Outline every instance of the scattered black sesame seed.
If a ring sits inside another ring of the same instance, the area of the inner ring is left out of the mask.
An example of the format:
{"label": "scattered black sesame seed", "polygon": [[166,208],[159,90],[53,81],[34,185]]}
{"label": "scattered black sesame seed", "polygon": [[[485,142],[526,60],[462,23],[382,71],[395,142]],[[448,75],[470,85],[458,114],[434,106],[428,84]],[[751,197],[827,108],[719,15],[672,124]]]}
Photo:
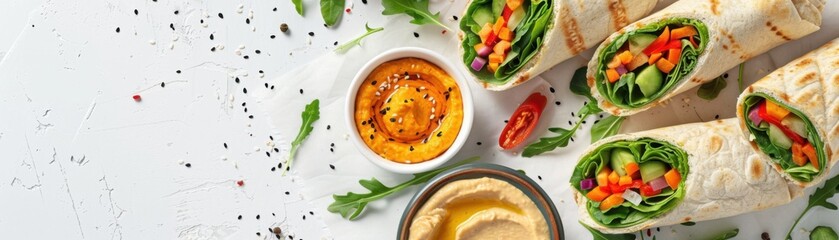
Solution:
{"label": "scattered black sesame seed", "polygon": [[249,119],[253,119],[254,118],[253,115],[249,115]]}
{"label": "scattered black sesame seed", "polygon": [[300,89],[299,92],[301,94],[303,94],[304,93],[303,89]]}
{"label": "scattered black sesame seed", "polygon": [[189,168],[191,167],[191,163],[186,163],[185,166]]}
{"label": "scattered black sesame seed", "polygon": [[330,152],[333,152],[334,154],[334,148],[330,148]]}
{"label": "scattered black sesame seed", "polygon": [[331,143],[330,146],[333,147],[336,145],[333,143]]}
{"label": "scattered black sesame seed", "polygon": [[540,180],[542,180],[542,177],[539,175],[537,175],[537,178]]}
{"label": "scattered black sesame seed", "polygon": [[250,56],[246,55],[242,57],[245,59],[249,59],[249,57]]}
{"label": "scattered black sesame seed", "polygon": [[175,15],[179,14],[179,12],[180,11],[176,10],[174,12]]}
{"label": "scattered black sesame seed", "polygon": [[338,41],[335,41],[333,44],[333,46],[337,46],[338,45]]}
{"label": "scattered black sesame seed", "polygon": [[181,70],[176,70],[176,73],[179,74],[181,73]]}
{"label": "scattered black sesame seed", "polygon": [[364,4],[367,4],[367,0],[362,0],[363,5]]}
{"label": "scattered black sesame seed", "polygon": [[276,36],[274,35],[270,35],[270,36],[271,39],[275,39]]}
{"label": "scattered black sesame seed", "polygon": [[172,29],[174,31],[175,30],[174,25],[173,23],[170,23],[169,27],[170,25],[170,29]]}
{"label": "scattered black sesame seed", "polygon": [[249,109],[245,108],[242,110],[246,113],[249,111],[247,110]]}
{"label": "scattered black sesame seed", "polygon": [[314,32],[309,32],[308,35],[310,36],[314,36]]}
{"label": "scattered black sesame seed", "polygon": [[135,16],[136,15],[140,14],[139,13],[137,9],[134,9]]}
{"label": "scattered black sesame seed", "polygon": [[264,83],[264,87],[266,88],[270,88],[269,87],[268,83]]}
{"label": "scattered black sesame seed", "polygon": [[414,37],[417,38],[419,37],[419,34],[417,32],[413,32]]}
{"label": "scattered black sesame seed", "polygon": [[323,26],[326,28],[328,28],[328,25],[324,23]]}
{"label": "scattered black sesame seed", "polygon": [[555,89],[552,87],[549,88],[549,89],[551,93],[555,93]]}
{"label": "scattered black sesame seed", "polygon": [[163,88],[164,86],[165,88],[165,82],[161,82],[160,86]]}
{"label": "scattered black sesame seed", "polygon": [[212,47],[210,50],[212,51],[210,52],[215,52],[216,51],[216,47]]}
{"label": "scattered black sesame seed", "polygon": [[238,218],[238,220],[241,220],[242,219],[242,215],[239,215]]}
{"label": "scattered black sesame seed", "polygon": [[458,17],[455,15],[454,15],[451,17],[455,20],[458,20]]}
{"label": "scattered black sesame seed", "polygon": [[209,40],[214,40],[214,34],[210,34],[209,38],[211,39]]}
{"label": "scattered black sesame seed", "polygon": [[571,116],[574,117],[575,115],[575,113],[573,112],[571,112]]}
{"label": "scattered black sesame seed", "polygon": [[218,17],[222,19],[223,19],[223,14],[222,13],[218,13]]}
{"label": "scattered black sesame seed", "polygon": [[291,192],[287,191],[286,190],[285,195],[290,195],[290,193]]}
{"label": "scattered black sesame seed", "polygon": [[313,211],[309,211],[310,216],[311,215],[314,215]]}
{"label": "scattered black sesame seed", "polygon": [[118,33],[120,32],[120,28],[118,27],[114,30]]}
{"label": "scattered black sesame seed", "polygon": [[719,119],[719,115],[715,115],[715,118],[713,119]]}
{"label": "scattered black sesame seed", "polygon": [[228,147],[227,143],[223,143],[224,148],[227,149]]}
{"label": "scattered black sesame seed", "polygon": [[574,142],[574,138],[572,137],[569,139],[573,142]]}
{"label": "scattered black sesame seed", "polygon": [[[327,125],[326,129],[329,130],[331,129],[331,125]],[[333,145],[334,147],[334,142]]]}
{"label": "scattered black sesame seed", "polygon": [[724,78],[728,78],[729,76],[728,72],[727,74],[726,72],[723,76]]}
{"label": "scattered black sesame seed", "polygon": [[275,152],[279,152],[279,149],[278,148],[274,148],[273,149]]}
{"label": "scattered black sesame seed", "polygon": [[246,18],[245,22],[247,23],[245,24],[250,24],[250,19],[248,18]]}
{"label": "scattered black sesame seed", "polygon": [[256,55],[257,54],[261,54],[261,50],[257,50],[259,49],[255,50]]}
{"label": "scattered black sesame seed", "polygon": [[243,88],[243,93],[247,94],[247,89],[245,88]]}
{"label": "scattered black sesame seed", "polygon": [[240,80],[237,76],[234,80],[236,83],[240,83]]}
{"label": "scattered black sesame seed", "polygon": [[569,119],[568,123],[569,125],[573,125],[571,121]]}
{"label": "scattered black sesame seed", "polygon": [[558,106],[562,104],[561,103],[560,101],[556,101],[555,104],[556,105]]}
{"label": "scattered black sesame seed", "polygon": [[270,151],[267,151],[265,152],[268,157],[270,157]]}
{"label": "scattered black sesame seed", "polygon": [[273,90],[275,86],[273,85],[271,85],[270,89]]}
{"label": "scattered black sesame seed", "polygon": [[258,236],[261,236],[261,233],[260,232],[256,232],[257,237]]}
{"label": "scattered black sesame seed", "polygon": [[306,215],[302,215],[302,219],[305,220],[306,220]]}
{"label": "scattered black sesame seed", "polygon": [[482,142],[477,142],[478,147],[479,146],[482,145]]}
{"label": "scattered black sesame seed", "polygon": [[259,220],[260,219],[260,215],[256,215],[256,219]]}
{"label": "scattered black sesame seed", "polygon": [[582,124],[586,124],[586,121],[584,120],[583,119]]}
{"label": "scattered black sesame seed", "polygon": [[507,123],[509,123],[509,120],[504,120],[505,125]]}

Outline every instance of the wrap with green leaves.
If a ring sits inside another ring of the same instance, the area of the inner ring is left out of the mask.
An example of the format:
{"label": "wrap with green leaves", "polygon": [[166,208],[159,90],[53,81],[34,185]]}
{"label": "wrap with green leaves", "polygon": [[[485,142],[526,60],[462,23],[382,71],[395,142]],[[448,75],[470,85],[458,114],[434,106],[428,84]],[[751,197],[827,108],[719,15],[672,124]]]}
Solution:
{"label": "wrap with green leaves", "polygon": [[[574,197],[579,209],[580,222],[603,233],[630,233],[648,228],[676,224],[691,221],[700,221],[721,218],[764,209],[790,202],[795,195],[791,192],[788,184],[760,155],[749,148],[748,143],[738,131],[737,120],[733,119],[687,124],[609,137],[592,144],[584,153],[575,168],[571,178]],[[638,162],[657,160],[667,163],[681,173],[681,182],[676,190],[664,190],[661,194],[651,197],[644,197],[639,206],[626,201],[619,206],[603,212],[595,207],[597,203],[588,199],[580,188],[580,183],[590,172],[603,166],[603,158],[616,148],[632,149]]]}
{"label": "wrap with green leaves", "polygon": [[[818,49],[814,50],[776,70],[745,89],[739,97],[736,111],[742,133],[750,142],[753,149],[761,155],[789,180],[801,187],[808,187],[820,184],[829,174],[838,159],[839,151],[839,39],[834,39]],[[749,110],[765,98],[788,110],[803,120],[806,127],[806,140],[814,147],[818,157],[818,167],[813,167],[811,163],[800,167],[791,160],[791,151],[772,144],[766,130],[756,126],[749,118]]]}
{"label": "wrap with green leaves", "polygon": [[495,2],[506,0],[471,0],[460,21],[460,32],[458,36],[461,43],[460,54],[467,69],[478,83],[486,89],[497,91],[505,90],[521,84],[546,71],[557,64],[574,56],[594,46],[610,34],[632,22],[650,13],[657,1],[653,0],[589,0],[585,1],[563,0],[525,0],[525,17],[516,27],[511,49],[506,58],[494,74],[489,72],[485,68],[480,71],[473,70],[470,66],[477,53],[473,46],[482,41],[478,34],[482,27],[472,18],[477,9],[490,7]]}
{"label": "wrap with green leaves", "polygon": [[[761,54],[783,43],[803,37],[819,29],[824,0],[696,0],[694,1],[678,1],[660,11],[627,26],[608,37],[597,49],[594,56],[588,64],[587,81],[601,109],[613,115],[626,116],[641,112],[665,102],[672,97],[716,78],[724,72],[753,57]],[[693,25],[699,33],[698,48],[683,43],[682,56],[668,76],[655,92],[638,96],[639,86],[630,81],[608,83],[606,73],[606,65],[633,34],[661,31],[664,25]]]}

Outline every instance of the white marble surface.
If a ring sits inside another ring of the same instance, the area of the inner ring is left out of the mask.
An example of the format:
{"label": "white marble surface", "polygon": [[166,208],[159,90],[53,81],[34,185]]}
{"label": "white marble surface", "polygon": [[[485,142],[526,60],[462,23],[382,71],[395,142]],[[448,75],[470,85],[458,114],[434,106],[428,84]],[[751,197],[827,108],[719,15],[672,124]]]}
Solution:
{"label": "white marble surface", "polygon": [[[357,189],[356,179],[376,176],[390,184],[404,177],[374,169],[346,172],[340,167],[333,177],[302,181],[311,167],[326,167],[298,159],[299,169],[286,178],[271,170],[284,156],[289,139],[298,126],[270,127],[283,115],[270,120],[253,95],[268,92],[264,83],[278,87],[304,85],[306,79],[287,79],[278,77],[331,51],[333,41],[345,41],[360,33],[366,21],[373,26],[402,26],[388,29],[382,36],[405,34],[405,45],[419,45],[439,29],[409,25],[405,17],[383,17],[379,1],[347,0],[352,12],[344,15],[338,28],[323,28],[316,1],[306,1],[305,18],[294,14],[290,1],[89,1],[14,1],[0,8],[0,56],[0,149],[0,233],[4,239],[273,239],[267,228],[281,226],[287,239],[390,239],[396,227],[373,224],[397,219],[413,190],[376,204],[357,223],[341,220],[321,207],[328,202],[328,195]],[[773,239],[780,239],[806,204],[806,197],[789,205],[731,218],[661,229],[660,239],[696,239],[724,229],[741,227],[740,239],[759,239],[760,232],[769,232]],[[622,131],[626,132],[735,115],[732,106],[739,91],[732,80],[716,101],[696,99],[694,91],[688,91],[668,105],[628,119]],[[554,171],[570,171],[576,149],[588,142],[585,134],[571,146],[532,161],[557,162],[550,168],[525,168],[531,177],[545,177],[540,183],[557,203],[570,240],[590,237],[576,222],[566,180]],[[839,36],[839,5],[829,2],[822,31],[750,60],[745,70],[748,84],[788,61]],[[504,122],[491,120],[512,110],[484,111],[469,143],[483,141],[482,147],[467,143],[463,154],[478,153],[493,162],[519,166],[526,160],[497,151],[493,141]],[[567,83],[571,71],[584,64],[591,50],[542,75],[558,92],[562,104],[550,120],[559,127],[572,118],[569,112],[576,111],[582,98],[568,96]],[[328,144],[341,138],[340,123],[323,120],[316,124],[316,131],[300,153],[308,159],[323,159],[365,167],[362,159],[343,159],[326,152]],[[811,212],[798,227],[805,230],[821,224],[836,227],[836,212],[820,210]],[[473,92],[509,109],[502,94],[490,94],[472,85]],[[345,179],[333,189],[303,189],[329,179]],[[434,10],[453,5],[449,12],[460,12],[462,1],[451,2],[434,1]],[[337,149],[351,157],[355,150],[348,141]],[[290,24],[290,34],[279,33],[280,22]],[[288,103],[290,108],[301,109],[306,99]],[[299,121],[299,110],[287,113],[288,119]],[[420,38],[412,39],[412,31],[423,33]],[[136,94],[143,96],[139,103],[131,98]],[[442,16],[453,27],[451,16]],[[325,226],[323,217],[335,225]],[[367,59],[352,59],[354,65]],[[325,135],[327,124],[334,130]],[[250,25],[245,21],[253,11]],[[334,231],[351,228],[356,231]]]}

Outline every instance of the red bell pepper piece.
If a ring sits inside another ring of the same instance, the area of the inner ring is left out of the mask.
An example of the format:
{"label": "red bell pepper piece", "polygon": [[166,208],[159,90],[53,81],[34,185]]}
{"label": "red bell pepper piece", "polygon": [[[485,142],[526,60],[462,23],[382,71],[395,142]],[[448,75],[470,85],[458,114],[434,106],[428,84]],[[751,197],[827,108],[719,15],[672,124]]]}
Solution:
{"label": "red bell pepper piece", "polygon": [[639,189],[644,185],[643,180],[639,179],[635,179],[637,180],[633,180],[632,184],[629,188]]}
{"label": "red bell pepper piece", "polygon": [[643,53],[647,55],[648,56],[652,54],[654,50],[658,49],[667,44],[670,40],[670,33],[669,26],[666,26],[664,30],[659,37],[652,42],[648,47],[643,50]]}
{"label": "red bell pepper piece", "polygon": [[801,144],[806,144],[806,142],[803,138],[783,124],[781,124],[781,120],[775,118],[766,112],[766,99],[758,105],[758,115],[766,121],[774,125],[782,130],[784,134],[795,142]]}
{"label": "red bell pepper piece", "polygon": [[657,49],[654,50],[650,53],[661,53],[668,50],[675,49],[681,49],[682,45],[680,40],[673,40],[662,46]]}
{"label": "red bell pepper piece", "polygon": [[610,191],[613,193],[622,193],[626,191],[627,187],[628,186],[621,186],[617,184],[611,184],[610,182],[609,187]]}
{"label": "red bell pepper piece", "polygon": [[484,42],[485,45],[491,48],[497,43],[499,39],[497,34],[495,32],[491,32],[493,33],[490,33],[486,40],[486,42]]}
{"label": "red bell pepper piece", "polygon": [[641,194],[642,196],[646,196],[648,197],[657,195],[661,193],[661,190],[655,191],[653,189],[650,185],[646,184],[645,184],[640,188]]}
{"label": "red bell pepper piece", "polygon": [[505,4],[504,8],[502,12],[502,17],[505,21],[505,22],[509,21],[509,17],[510,18],[513,11],[509,6]]}

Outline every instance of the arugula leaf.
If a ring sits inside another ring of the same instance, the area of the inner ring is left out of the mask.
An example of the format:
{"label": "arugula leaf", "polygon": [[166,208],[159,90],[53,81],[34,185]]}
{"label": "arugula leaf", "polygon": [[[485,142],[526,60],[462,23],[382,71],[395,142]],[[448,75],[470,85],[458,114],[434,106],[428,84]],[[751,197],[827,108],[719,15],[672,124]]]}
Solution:
{"label": "arugula leaf", "polygon": [[738,89],[742,92],[744,88],[743,79],[745,62],[744,62],[739,65],[738,76]]}
{"label": "arugula leaf", "polygon": [[734,229],[725,232],[715,237],[708,239],[711,240],[724,240],[733,238],[737,236],[739,232],[739,229]]}
{"label": "arugula leaf", "polygon": [[696,225],[696,222],[689,221],[687,222],[681,223],[681,225],[688,226],[692,226]]}
{"label": "arugula leaf", "polygon": [[834,204],[827,201],[829,199],[833,197],[839,190],[839,176],[834,176],[826,181],[824,185],[820,188],[816,189],[814,193],[810,197],[808,201],[808,205],[802,213],[796,220],[793,225],[790,229],[785,239],[791,240],[791,235],[795,227],[807,212],[811,209],[817,206],[821,206],[825,208],[833,210],[837,210],[837,206]]}
{"label": "arugula leaf", "polygon": [[293,4],[295,7],[296,12],[301,16],[303,16],[303,7],[302,0],[291,0]]}
{"label": "arugula leaf", "polygon": [[723,76],[720,76],[709,82],[702,84],[698,90],[697,93],[698,96],[706,100],[712,100],[716,98],[723,89],[727,86],[727,82]]}
{"label": "arugula leaf", "polygon": [[306,105],[304,110],[301,115],[302,115],[302,123],[298,134],[296,138],[292,141],[291,148],[288,158],[285,163],[286,167],[283,170],[282,175],[285,175],[286,171],[290,168],[295,155],[297,150],[304,140],[306,139],[313,129],[312,124],[320,118],[319,109],[319,100],[315,98],[310,104]]}
{"label": "arugula leaf", "polygon": [[330,26],[334,25],[341,16],[344,10],[345,0],[320,0],[321,14],[324,21],[326,25]]}
{"label": "arugula leaf", "polygon": [[580,125],[582,121],[578,121],[571,130],[560,128],[549,128],[549,131],[560,134],[560,135],[552,137],[547,137],[541,138],[538,142],[530,144],[523,149],[522,156],[527,157],[531,157],[543,153],[551,151],[558,147],[564,147],[568,145],[570,139]]}
{"label": "arugula leaf", "polygon": [[343,53],[355,46],[358,45],[360,46],[361,42],[362,39],[370,35],[383,30],[384,29],[383,27],[375,28],[371,28],[370,29],[369,24],[365,24],[366,31],[367,32],[362,35],[350,41],[345,43],[338,46],[334,51],[339,53]]}
{"label": "arugula leaf", "polygon": [[605,234],[586,225],[581,223],[581,225],[585,227],[586,229],[590,231],[593,237],[593,240],[634,240],[636,235],[632,234]]}
{"label": "arugula leaf", "polygon": [[586,75],[587,71],[587,67],[581,67],[575,71],[571,79],[570,86],[570,90],[574,93],[578,95],[587,97],[591,102],[596,102],[596,101],[591,94],[590,88],[587,83]]}
{"label": "arugula leaf", "polygon": [[810,234],[810,240],[835,240],[839,239],[839,235],[831,228],[826,226],[817,226]]}
{"label": "arugula leaf", "polygon": [[429,0],[382,0],[382,4],[384,8],[382,14],[385,15],[406,14],[414,18],[410,22],[417,25],[434,24],[442,27],[447,30],[451,30],[447,26],[438,20],[440,13],[435,13],[433,14],[428,10]]}
{"label": "arugula leaf", "polygon": [[620,129],[622,122],[625,118],[624,117],[610,116],[601,120],[593,125],[591,131],[591,144],[601,139],[617,134]]}
{"label": "arugula leaf", "polygon": [[344,218],[351,220],[356,219],[362,212],[367,204],[373,201],[383,198],[400,191],[408,187],[426,182],[442,172],[449,170],[467,163],[474,162],[480,158],[476,156],[461,161],[452,165],[421,173],[414,174],[412,179],[409,180],[393,187],[387,187],[375,178],[359,180],[359,184],[371,192],[362,194],[350,192],[344,195],[332,194],[335,201],[328,206],[327,211],[340,214]]}

